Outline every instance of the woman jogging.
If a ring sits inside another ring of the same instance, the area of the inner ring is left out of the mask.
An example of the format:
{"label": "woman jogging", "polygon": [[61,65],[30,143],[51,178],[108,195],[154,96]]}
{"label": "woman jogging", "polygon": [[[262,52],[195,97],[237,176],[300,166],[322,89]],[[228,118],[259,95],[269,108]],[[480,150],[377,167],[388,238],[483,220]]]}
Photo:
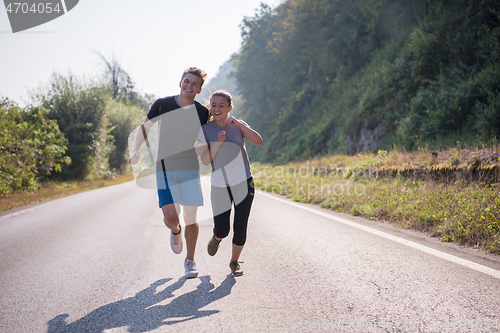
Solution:
{"label": "woman jogging", "polygon": [[229,265],[234,276],[238,276],[243,274],[238,261],[246,240],[248,220],[254,195],[254,185],[251,170],[244,143],[244,138],[256,145],[261,145],[263,141],[259,133],[254,130],[242,120],[229,116],[233,106],[231,95],[222,89],[213,93],[210,99],[210,109],[212,120],[202,126],[203,134],[199,136],[196,146],[196,153],[201,156],[202,164],[207,165],[212,164],[211,189],[211,197],[214,220],[213,236],[208,244],[208,254],[214,257],[222,239],[228,236],[230,229],[230,215],[234,203],[234,209],[232,256]]}

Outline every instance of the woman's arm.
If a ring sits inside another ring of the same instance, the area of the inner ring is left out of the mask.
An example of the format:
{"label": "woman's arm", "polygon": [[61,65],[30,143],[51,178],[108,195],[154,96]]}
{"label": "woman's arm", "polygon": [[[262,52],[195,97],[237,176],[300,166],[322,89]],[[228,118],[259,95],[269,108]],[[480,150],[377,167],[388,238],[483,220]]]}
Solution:
{"label": "woman's arm", "polygon": [[247,126],[235,118],[233,117],[228,117],[226,121],[227,124],[239,127],[243,132],[245,138],[252,143],[256,145],[260,145],[264,142],[261,136],[258,132]]}

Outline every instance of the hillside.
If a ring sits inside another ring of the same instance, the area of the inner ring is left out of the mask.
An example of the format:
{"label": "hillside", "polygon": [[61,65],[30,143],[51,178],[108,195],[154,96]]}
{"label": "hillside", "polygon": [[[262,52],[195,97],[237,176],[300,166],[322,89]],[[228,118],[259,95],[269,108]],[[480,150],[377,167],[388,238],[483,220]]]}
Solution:
{"label": "hillside", "polygon": [[289,0],[274,9],[264,5],[254,17],[246,18],[242,24],[243,43],[240,52],[234,55],[232,69],[224,68],[220,77],[231,71],[236,79],[241,99],[237,109],[240,115],[263,135],[265,142],[261,147],[247,147],[253,160],[280,163],[339,153],[352,153],[400,147],[410,151],[422,147],[453,147],[482,143],[490,145],[500,133],[500,3],[492,0],[458,1],[424,1],[384,0],[375,2],[368,0],[347,1],[307,0]]}

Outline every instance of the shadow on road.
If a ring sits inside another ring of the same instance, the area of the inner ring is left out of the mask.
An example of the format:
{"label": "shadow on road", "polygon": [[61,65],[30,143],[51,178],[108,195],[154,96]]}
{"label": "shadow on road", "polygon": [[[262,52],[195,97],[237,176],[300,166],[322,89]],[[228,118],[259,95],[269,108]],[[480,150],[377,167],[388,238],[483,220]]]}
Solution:
{"label": "shadow on road", "polygon": [[182,278],[157,293],[157,289],[172,279],[162,279],[155,282],[132,297],[115,302],[101,307],[72,323],[68,325],[65,320],[70,315],[66,314],[59,315],[48,322],[48,333],[75,332],[101,332],[105,330],[120,327],[128,327],[128,332],[145,332],[153,330],[165,325],[171,325],[211,315],[220,312],[216,310],[199,310],[203,307],[230,294],[235,283],[235,279],[230,273],[218,288],[214,289],[214,285],[210,281],[210,276],[199,277],[201,282],[194,291],[179,296],[166,305],[156,305],[168,298],[176,297],[171,293],[183,286],[186,280]]}

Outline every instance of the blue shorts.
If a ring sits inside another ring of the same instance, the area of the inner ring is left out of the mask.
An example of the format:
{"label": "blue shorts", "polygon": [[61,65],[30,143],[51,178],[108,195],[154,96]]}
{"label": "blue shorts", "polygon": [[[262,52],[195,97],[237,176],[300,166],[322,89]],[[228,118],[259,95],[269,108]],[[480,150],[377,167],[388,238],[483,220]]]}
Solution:
{"label": "blue shorts", "polygon": [[167,172],[156,172],[159,206],[160,208],[168,204],[177,203],[186,206],[203,206],[203,197],[201,188],[200,173],[199,169],[194,170]]}

